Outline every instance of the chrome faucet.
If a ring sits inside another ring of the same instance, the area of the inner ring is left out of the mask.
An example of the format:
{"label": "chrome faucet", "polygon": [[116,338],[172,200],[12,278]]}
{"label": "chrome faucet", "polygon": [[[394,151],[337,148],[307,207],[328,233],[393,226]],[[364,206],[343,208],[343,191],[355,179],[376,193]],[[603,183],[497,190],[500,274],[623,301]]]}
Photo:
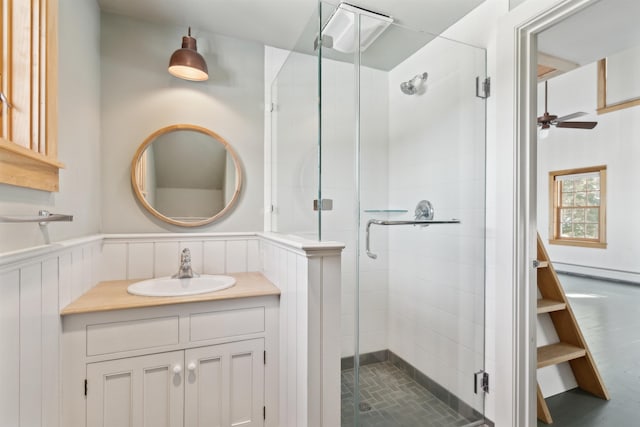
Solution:
{"label": "chrome faucet", "polygon": [[193,272],[191,265],[191,254],[189,249],[185,248],[182,252],[180,258],[180,265],[179,269],[177,273],[171,276],[171,278],[179,278],[177,279],[198,277],[200,275]]}

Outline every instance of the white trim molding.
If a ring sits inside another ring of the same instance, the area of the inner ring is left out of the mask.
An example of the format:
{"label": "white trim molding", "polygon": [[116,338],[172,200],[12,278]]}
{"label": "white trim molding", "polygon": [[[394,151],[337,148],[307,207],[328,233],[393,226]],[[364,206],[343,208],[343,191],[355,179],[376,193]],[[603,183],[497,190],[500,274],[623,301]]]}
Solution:
{"label": "white trim molding", "polygon": [[498,389],[497,401],[512,402],[496,414],[496,426],[528,427],[536,424],[536,302],[537,298],[536,273],[531,264],[536,257],[536,177],[537,37],[540,33],[599,0],[539,0],[534,2],[525,2],[501,20],[498,31],[498,70],[496,78],[497,116],[501,118],[497,133],[498,148],[505,160],[511,155],[513,169],[503,168],[498,179],[500,190],[505,192],[497,202],[501,206],[512,206],[512,215],[497,233],[498,259],[511,260],[511,267],[506,266],[497,274],[498,286],[506,291],[500,303],[504,308],[497,320],[498,324],[513,325],[504,327],[505,338],[497,344],[497,364],[511,367],[510,378],[503,378],[502,385],[506,386],[505,390]]}

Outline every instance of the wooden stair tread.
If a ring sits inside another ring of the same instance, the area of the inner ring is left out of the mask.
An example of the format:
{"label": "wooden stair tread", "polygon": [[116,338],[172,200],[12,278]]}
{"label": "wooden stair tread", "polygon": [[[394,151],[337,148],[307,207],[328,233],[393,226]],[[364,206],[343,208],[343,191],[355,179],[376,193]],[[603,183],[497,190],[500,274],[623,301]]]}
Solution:
{"label": "wooden stair tread", "polygon": [[547,313],[555,311],[558,311],[566,309],[566,304],[565,302],[542,298],[537,300],[537,314]]}
{"label": "wooden stair tread", "polygon": [[569,344],[561,342],[544,346],[537,349],[537,368],[540,368],[553,365],[583,357],[586,355],[586,349]]}
{"label": "wooden stair tread", "polygon": [[[570,361],[570,366],[580,389],[607,400],[609,399],[608,393],[585,341],[571,307],[539,234],[537,238],[537,257],[538,263],[537,285],[540,297],[537,302],[537,313],[548,313],[554,328],[561,342],[537,348],[537,368],[540,368]],[[538,384],[537,395],[537,418],[546,423],[551,423],[553,420],[539,385]]]}

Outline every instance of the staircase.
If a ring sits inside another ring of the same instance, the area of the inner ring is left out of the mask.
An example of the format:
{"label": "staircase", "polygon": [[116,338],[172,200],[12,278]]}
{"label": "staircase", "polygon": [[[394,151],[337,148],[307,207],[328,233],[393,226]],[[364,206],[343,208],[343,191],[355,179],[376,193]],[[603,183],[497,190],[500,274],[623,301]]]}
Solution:
{"label": "staircase", "polygon": [[[537,258],[539,263],[537,273],[537,285],[541,297],[537,302],[537,315],[548,313],[559,338],[558,343],[537,347],[537,369],[565,362],[569,362],[579,388],[605,400],[610,400],[609,395],[578,325],[559,280],[540,237],[538,233],[537,240]],[[553,422],[549,409],[538,384],[537,391],[537,415],[540,420],[548,424]]]}

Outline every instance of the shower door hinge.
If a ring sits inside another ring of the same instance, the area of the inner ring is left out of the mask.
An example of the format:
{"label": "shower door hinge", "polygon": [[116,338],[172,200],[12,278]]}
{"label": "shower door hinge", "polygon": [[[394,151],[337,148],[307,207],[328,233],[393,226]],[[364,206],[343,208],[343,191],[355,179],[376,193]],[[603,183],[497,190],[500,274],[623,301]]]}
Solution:
{"label": "shower door hinge", "polygon": [[320,210],[325,211],[329,211],[333,210],[333,200],[331,199],[322,199],[320,204],[317,199],[314,199],[313,204],[313,210],[316,211]]}
{"label": "shower door hinge", "polygon": [[332,48],[333,46],[333,37],[328,35],[322,35],[321,39],[318,37],[315,38],[314,43],[314,51],[315,51],[321,46],[327,48]]}
{"label": "shower door hinge", "polygon": [[491,91],[491,84],[490,77],[486,77],[482,82],[480,77],[476,77],[476,97],[484,99],[490,97]]}
{"label": "shower door hinge", "polygon": [[478,394],[479,390],[485,393],[489,394],[489,374],[482,370],[474,373],[474,394]]}

